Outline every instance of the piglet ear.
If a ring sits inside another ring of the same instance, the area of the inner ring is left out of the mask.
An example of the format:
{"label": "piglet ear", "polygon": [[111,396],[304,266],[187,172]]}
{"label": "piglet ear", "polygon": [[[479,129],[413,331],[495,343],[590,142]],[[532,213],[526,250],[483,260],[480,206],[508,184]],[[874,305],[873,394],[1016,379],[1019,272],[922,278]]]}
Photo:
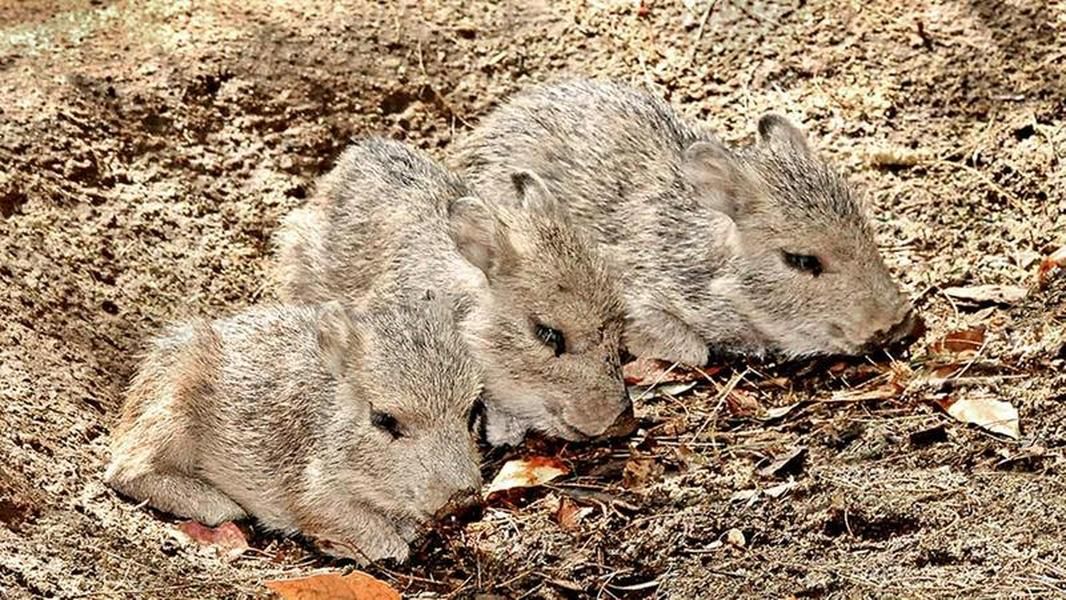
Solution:
{"label": "piglet ear", "polygon": [[485,202],[473,195],[454,199],[448,207],[449,233],[455,242],[458,250],[464,258],[484,273],[491,280],[500,263],[502,254],[507,243],[503,225]]}
{"label": "piglet ear", "polygon": [[760,118],[757,126],[760,143],[779,151],[795,153],[808,157],[812,152],[805,133],[783,116],[773,113],[767,113]]}
{"label": "piglet ear", "polygon": [[717,140],[709,139],[696,142],[685,149],[682,160],[682,169],[685,179],[696,188],[701,198],[713,208],[734,220],[749,210],[755,199],[755,188],[732,152]]}
{"label": "piglet ear", "polygon": [[347,307],[336,301],[325,303],[320,310],[318,317],[317,343],[324,363],[328,371],[336,377],[341,377],[344,373],[356,354],[360,351],[361,345],[358,334]]}
{"label": "piglet ear", "polygon": [[565,209],[550,190],[544,180],[531,170],[524,169],[512,172],[511,179],[520,208],[528,212],[547,216],[555,220],[566,219],[566,213]]}

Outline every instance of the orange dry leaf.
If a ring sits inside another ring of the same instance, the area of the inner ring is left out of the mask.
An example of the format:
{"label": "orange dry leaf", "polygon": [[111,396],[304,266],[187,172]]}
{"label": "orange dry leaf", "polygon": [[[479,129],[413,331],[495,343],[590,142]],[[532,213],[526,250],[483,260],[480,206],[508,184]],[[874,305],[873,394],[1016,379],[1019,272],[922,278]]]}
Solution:
{"label": "orange dry leaf", "polygon": [[744,417],[758,415],[763,411],[762,406],[758,399],[751,394],[740,390],[733,390],[727,396],[725,400],[727,408],[732,415],[738,417]]}
{"label": "orange dry leaf", "polygon": [[975,352],[980,349],[984,342],[985,336],[985,327],[980,325],[973,328],[950,333],[933,344],[934,351],[938,353],[951,352],[955,353],[970,352]]}
{"label": "orange dry leaf", "polygon": [[572,531],[580,528],[580,521],[594,510],[592,507],[581,507],[575,502],[567,497],[561,498],[559,506],[555,513],[555,521],[565,530]]}
{"label": "orange dry leaf", "polygon": [[267,581],[265,585],[285,600],[401,600],[401,595],[387,584],[365,573],[356,571],[343,576],[337,573],[328,573],[295,579]]}
{"label": "orange dry leaf", "polygon": [[570,472],[568,468],[560,459],[549,457],[535,456],[529,458],[507,461],[487,488],[486,495],[516,488],[540,486]]}
{"label": "orange dry leaf", "polygon": [[1057,268],[1062,268],[1066,267],[1066,246],[1064,246],[1043,259],[1039,267],[1037,277],[1038,285],[1042,287],[1045,285],[1047,277],[1051,271]]}
{"label": "orange dry leaf", "polygon": [[234,560],[243,554],[249,547],[244,533],[232,522],[227,522],[215,528],[208,527],[195,521],[188,521],[179,523],[176,529],[189,539],[201,544],[214,547],[220,556],[229,561]]}
{"label": "orange dry leaf", "polygon": [[627,489],[635,489],[642,488],[661,479],[665,469],[654,457],[634,454],[626,462],[623,469],[622,485]]}

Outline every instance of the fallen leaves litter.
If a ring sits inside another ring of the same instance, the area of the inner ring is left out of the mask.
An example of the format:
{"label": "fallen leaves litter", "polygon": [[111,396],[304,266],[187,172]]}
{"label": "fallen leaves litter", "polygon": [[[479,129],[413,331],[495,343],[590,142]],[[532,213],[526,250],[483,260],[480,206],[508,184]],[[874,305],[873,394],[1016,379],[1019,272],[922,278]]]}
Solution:
{"label": "fallen leaves litter", "polygon": [[690,382],[683,382],[646,386],[635,385],[627,388],[629,396],[634,399],[649,400],[662,397],[673,396],[678,396],[695,388],[698,382],[692,381]]}
{"label": "fallen leaves litter", "polygon": [[989,398],[974,397],[957,399],[946,398],[937,401],[938,405],[949,415],[961,422],[975,425],[993,433],[999,434],[1014,439],[1020,439],[1019,415],[1015,407],[1008,402]]}
{"label": "fallen leaves litter", "polygon": [[688,369],[679,364],[652,358],[638,358],[623,365],[623,377],[626,385],[653,385],[671,383],[697,381],[703,378],[699,373]]}
{"label": "fallen leaves litter", "polygon": [[584,507],[580,506],[570,498],[564,496],[560,500],[559,506],[554,515],[554,519],[564,530],[573,531],[580,528],[580,522],[595,510],[591,507]]}
{"label": "fallen leaves litter", "polygon": [[788,481],[769,487],[763,490],[763,494],[770,498],[776,499],[786,494],[798,486],[798,483],[790,477]]}
{"label": "fallen leaves litter", "polygon": [[896,398],[903,392],[904,387],[898,383],[893,381],[889,381],[877,386],[850,390],[844,390],[832,393],[831,401],[841,401],[854,402],[876,400],[884,400]]}
{"label": "fallen leaves litter", "polygon": [[560,459],[549,457],[535,456],[521,459],[512,460],[505,463],[488,487],[485,494],[487,495],[512,489],[534,487],[542,485],[569,473],[569,469]]}
{"label": "fallen leaves litter", "polygon": [[177,525],[177,530],[181,536],[202,545],[213,547],[224,560],[232,561],[241,556],[249,547],[247,540],[243,532],[232,522],[227,522],[214,528],[208,527],[195,521],[186,521]]}
{"label": "fallen leaves litter", "polygon": [[745,502],[748,507],[753,506],[758,499],[764,496],[771,499],[777,499],[782,497],[798,487],[798,483],[791,477],[786,481],[761,490],[757,488],[742,490],[733,493],[730,499],[733,502]]}
{"label": "fallen leaves litter", "polygon": [[742,531],[733,527],[725,533],[725,542],[735,547],[741,548],[746,546],[746,539]]}
{"label": "fallen leaves litter", "polygon": [[1046,284],[1046,280],[1050,272],[1058,268],[1062,268],[1066,267],[1066,246],[1063,246],[1042,260],[1037,273],[1037,281],[1039,286],[1042,287]]}
{"label": "fallen leaves litter", "polygon": [[733,389],[727,396],[725,400],[726,406],[728,410],[733,416],[740,417],[756,416],[764,412],[761,404],[757,398],[751,394],[741,390]]}
{"label": "fallen leaves litter", "polygon": [[401,595],[387,584],[365,573],[355,571],[345,575],[331,572],[302,578],[266,581],[266,586],[285,600],[401,600]]}
{"label": "fallen leaves litter", "polygon": [[984,342],[986,329],[980,325],[969,329],[952,332],[947,335],[933,344],[933,350],[938,353],[950,352],[954,353],[975,352],[980,349]]}
{"label": "fallen leaves litter", "polygon": [[627,489],[636,489],[644,487],[659,480],[665,471],[665,469],[654,457],[648,456],[634,455],[626,461],[623,471],[623,486]]}
{"label": "fallen leaves litter", "polygon": [[771,464],[759,470],[759,474],[767,477],[785,473],[791,474],[795,474],[801,470],[807,453],[807,447],[803,446],[797,446],[788,452],[775,459]]}
{"label": "fallen leaves litter", "polygon": [[773,407],[767,409],[761,419],[767,421],[779,419],[789,414],[802,403],[796,402],[785,406]]}
{"label": "fallen leaves litter", "polygon": [[1012,305],[1018,303],[1027,296],[1028,291],[1025,287],[1004,285],[976,285],[978,286],[956,287],[943,288],[943,293],[953,299],[978,304],[987,303],[1007,305]]}

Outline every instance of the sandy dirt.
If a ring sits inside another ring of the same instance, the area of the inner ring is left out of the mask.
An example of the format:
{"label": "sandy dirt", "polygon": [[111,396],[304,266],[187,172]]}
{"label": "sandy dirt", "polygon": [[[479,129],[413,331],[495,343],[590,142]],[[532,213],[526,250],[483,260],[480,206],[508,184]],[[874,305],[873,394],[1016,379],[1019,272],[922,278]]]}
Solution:
{"label": "sandy dirt", "polygon": [[[782,111],[806,126],[823,154],[861,186],[872,203],[887,260],[916,300],[930,331],[907,352],[844,363],[828,360],[796,365],[730,364],[686,394],[641,401],[642,432],[627,441],[581,446],[534,444],[509,454],[555,452],[575,471],[552,487],[491,505],[480,519],[424,543],[412,564],[369,569],[411,597],[594,598],[865,597],[1066,597],[1066,274],[1053,274],[1044,290],[1032,285],[1039,259],[1066,242],[1066,4],[1040,0],[802,1],[770,3],[729,0],[482,3],[452,0],[422,3],[214,1],[1,0],[0,5],[0,393],[0,597],[267,598],[264,579],[349,567],[317,557],[301,543],[252,532],[254,550],[230,564],[173,536],[174,521],[117,497],[100,481],[109,432],[143,340],[172,318],[227,315],[269,299],[270,238],[284,215],[299,204],[350,138],[386,134],[445,157],[451,142],[511,92],[568,75],[609,76],[650,87],[730,141],[749,140],[761,111]],[[1020,412],[1022,438],[1012,441],[957,422],[937,407],[937,401],[984,398],[1007,400]],[[943,288],[981,284],[1024,286],[1029,294],[1014,305],[973,305],[948,298]],[[981,351],[960,358],[936,344],[947,332],[984,326]],[[952,365],[952,382],[920,382],[931,365]],[[576,523],[557,517],[560,506],[593,509]],[[779,470],[772,463],[798,448],[806,450]],[[488,476],[508,455],[487,456]]]}

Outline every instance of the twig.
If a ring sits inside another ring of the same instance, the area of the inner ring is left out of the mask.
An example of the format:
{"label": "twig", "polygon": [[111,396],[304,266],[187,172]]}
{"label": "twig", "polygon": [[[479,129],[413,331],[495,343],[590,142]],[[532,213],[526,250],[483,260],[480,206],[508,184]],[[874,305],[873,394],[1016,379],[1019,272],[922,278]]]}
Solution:
{"label": "twig", "polygon": [[634,404],[642,400],[673,371],[680,365],[680,362],[675,362],[665,371],[660,373],[653,383],[646,388],[637,398],[633,400]]}
{"label": "twig", "polygon": [[699,44],[703,37],[705,28],[709,20],[711,14],[718,2],[718,0],[711,0],[703,15],[700,25],[697,32],[696,38],[693,42],[686,64],[686,66],[690,66],[694,60]]}

